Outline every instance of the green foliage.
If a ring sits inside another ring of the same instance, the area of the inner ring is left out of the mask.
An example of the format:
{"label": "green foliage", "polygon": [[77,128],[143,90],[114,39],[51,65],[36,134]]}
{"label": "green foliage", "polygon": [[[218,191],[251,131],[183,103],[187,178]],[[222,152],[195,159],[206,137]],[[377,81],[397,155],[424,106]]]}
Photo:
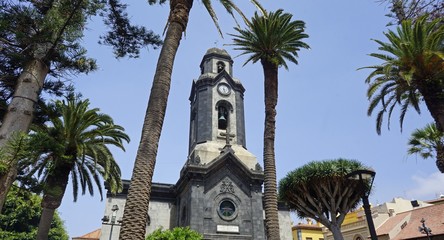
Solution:
{"label": "green foliage", "polygon": [[[8,194],[6,202],[0,215],[0,239],[11,240],[35,240],[41,211],[41,197],[26,190],[13,186]],[[48,239],[51,240],[68,240],[69,238],[61,220],[57,212],[51,224],[51,228]]]}
{"label": "green foliage", "polygon": [[10,139],[3,148],[0,148],[0,176],[4,176],[2,175],[7,172],[12,164],[27,156],[28,152],[26,152],[26,140],[27,136],[25,133],[17,132],[15,133],[14,133]]}
{"label": "green foliage", "polygon": [[83,32],[90,18],[97,15],[101,15],[110,31],[102,38],[103,43],[113,47],[116,57],[138,57],[141,48],[151,46],[155,48],[161,44],[159,36],[144,28],[132,25],[126,13],[126,7],[117,0],[63,0],[45,1],[22,0],[18,1],[0,1],[0,63],[0,112],[0,119],[7,108],[8,103],[14,91],[17,79],[25,65],[32,59],[39,59],[45,62],[50,68],[49,75],[46,79],[43,88],[46,92],[60,96],[71,89],[70,85],[64,80],[81,73],[88,73],[98,68],[95,60],[87,56],[87,51],[82,45]]}
{"label": "green foliage", "polygon": [[203,236],[199,233],[193,230],[192,230],[188,227],[177,227],[171,230],[167,229],[167,230],[158,229],[153,232],[146,237],[146,240],[199,240],[203,239]]}
{"label": "green foliage", "polygon": [[[290,180],[292,185],[303,184],[310,182],[323,181],[323,179],[336,178],[342,178],[351,172],[365,167],[361,163],[355,160],[338,159],[334,160],[314,161],[308,163],[297,169],[288,173],[286,181]],[[282,183],[286,182],[283,179],[281,182]]]}
{"label": "green foliage", "polygon": [[416,154],[420,156],[425,159],[430,158],[436,158],[436,165],[438,169],[442,173],[444,173],[444,133],[437,128],[435,124],[431,123],[426,125],[423,129],[417,129],[412,133],[410,138],[408,142],[409,147],[408,154]]}
{"label": "green foliage", "polygon": [[[371,56],[383,61],[380,65],[370,66],[361,69],[373,69],[365,81],[369,84],[367,92],[367,95],[370,102],[367,113],[370,116],[380,106],[380,110],[377,112],[376,123],[376,131],[380,135],[384,116],[387,114],[388,121],[387,126],[390,127],[390,121],[393,111],[396,106],[400,105],[401,111],[399,119],[402,131],[403,122],[406,112],[411,106],[420,114],[420,102],[425,100],[430,111],[431,102],[424,99],[434,99],[435,103],[444,103],[444,95],[442,94],[444,87],[444,24],[441,24],[442,19],[437,19],[433,21],[429,22],[425,16],[414,22],[410,20],[403,21],[401,26],[397,27],[396,31],[389,30],[385,35],[390,42],[374,40],[379,46],[380,53],[372,53]],[[435,123],[439,121],[435,117]],[[431,112],[432,116],[437,113]]]}
{"label": "green foliage", "polygon": [[127,55],[131,57],[139,57],[141,47],[152,45],[155,49],[163,43],[159,36],[148,30],[144,27],[135,26],[131,25],[128,17],[125,11],[126,7],[126,4],[122,4],[117,0],[109,0],[108,5],[105,23],[110,29],[105,36],[101,36],[101,43],[112,46],[113,47],[115,56],[119,57],[123,57]]}
{"label": "green foliage", "polygon": [[287,69],[286,59],[296,64],[298,63],[296,59],[301,48],[309,49],[308,45],[302,41],[304,38],[308,38],[308,35],[304,33],[305,23],[299,20],[293,21],[291,19],[293,14],[285,13],[280,9],[275,12],[271,12],[260,17],[257,12],[248,24],[248,28],[244,30],[238,27],[234,27],[238,34],[228,34],[233,37],[233,45],[237,47],[233,49],[242,51],[241,55],[250,55],[244,64],[244,65],[251,61],[251,62],[255,63],[260,60],[265,60],[277,66],[283,66]]}
{"label": "green foliage", "polygon": [[108,148],[109,144],[124,150],[123,141],[129,142],[129,137],[124,132],[123,127],[115,124],[110,116],[99,112],[98,108],[89,109],[89,101],[79,99],[73,96],[65,101],[57,101],[48,107],[52,113],[57,113],[50,117],[48,123],[44,125],[32,125],[27,144],[29,155],[18,163],[23,170],[23,175],[30,177],[35,176],[43,183],[44,194],[55,196],[63,195],[65,188],[60,186],[46,186],[47,180],[54,177],[68,166],[73,186],[74,202],[77,198],[79,185],[84,195],[87,190],[92,196],[94,192],[93,183],[97,186],[102,199],[103,195],[100,178],[101,176],[109,185],[112,192],[120,191],[122,187],[120,169]]}
{"label": "green foliage", "polygon": [[408,153],[411,154],[418,154],[424,159],[436,157],[436,153],[439,148],[444,149],[444,133],[438,130],[435,124],[431,123],[432,124],[428,124],[423,128],[417,129],[412,133],[410,138],[408,142],[409,146]]}
{"label": "green foliage", "polygon": [[399,24],[405,20],[412,20],[414,21],[418,19],[422,16],[427,15],[429,20],[440,18],[444,16],[444,2],[441,0],[384,0],[389,3],[389,7],[391,11],[387,16],[392,18],[395,22],[390,22],[389,25],[395,24]]}
{"label": "green foliage", "polygon": [[279,198],[287,203],[290,208],[296,211],[298,215],[302,218],[308,217],[312,218],[328,227],[330,223],[328,222],[329,218],[337,217],[337,221],[343,222],[345,215],[348,211],[357,207],[363,192],[369,190],[369,185],[358,188],[357,181],[345,177],[353,171],[364,169],[370,169],[361,163],[355,160],[339,159],[334,160],[314,161],[306,164],[288,173],[287,176],[280,180],[279,185]]}

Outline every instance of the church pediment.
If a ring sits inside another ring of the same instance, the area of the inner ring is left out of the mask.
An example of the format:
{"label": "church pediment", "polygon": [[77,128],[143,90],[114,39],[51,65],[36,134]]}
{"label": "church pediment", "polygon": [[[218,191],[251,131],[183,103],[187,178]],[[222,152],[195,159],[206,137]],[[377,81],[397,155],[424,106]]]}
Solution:
{"label": "church pediment", "polygon": [[[235,154],[231,148],[226,148],[219,156],[212,161],[206,164],[202,164],[199,162],[190,162],[182,169],[181,176],[176,186],[179,188],[191,179],[198,179],[204,183],[206,192],[212,189],[224,179],[228,177],[238,184],[235,185],[248,195],[250,195],[251,187],[257,188],[257,186],[261,186],[263,181],[263,172],[258,163],[255,168],[248,168]],[[260,191],[262,189],[254,189]]]}

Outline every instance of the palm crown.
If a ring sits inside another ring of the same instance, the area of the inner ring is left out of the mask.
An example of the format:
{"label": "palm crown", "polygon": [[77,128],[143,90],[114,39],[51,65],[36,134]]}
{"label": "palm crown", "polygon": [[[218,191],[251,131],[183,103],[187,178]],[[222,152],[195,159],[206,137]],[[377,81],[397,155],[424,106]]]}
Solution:
{"label": "palm crown", "polygon": [[426,125],[423,129],[417,129],[412,133],[410,138],[408,142],[409,146],[408,153],[411,154],[416,154],[420,155],[423,159],[432,158],[436,158],[436,164],[438,169],[444,174],[444,133],[438,130],[435,124],[431,123]]}
{"label": "palm crown", "polygon": [[298,51],[302,48],[310,49],[308,45],[301,40],[308,37],[308,35],[304,33],[305,23],[299,20],[291,21],[292,15],[288,13],[283,13],[283,9],[280,9],[275,12],[271,12],[260,17],[257,11],[251,21],[248,21],[248,28],[244,30],[238,27],[234,27],[238,34],[229,34],[234,37],[232,45],[237,46],[233,49],[242,51],[241,55],[250,54],[244,65],[251,61],[255,63],[259,60],[266,60],[278,66],[283,66],[288,69],[286,62],[288,60],[296,64],[297,64]]}
{"label": "palm crown", "polygon": [[124,150],[123,141],[129,142],[129,138],[123,131],[125,130],[120,126],[114,124],[112,118],[108,115],[99,113],[99,108],[88,109],[89,105],[89,100],[80,100],[72,99],[67,101],[58,101],[51,107],[53,112],[61,114],[61,117],[55,116],[50,117],[50,123],[42,126],[32,126],[33,130],[30,135],[30,152],[32,157],[24,160],[22,164],[32,163],[28,169],[29,176],[36,173],[44,183],[49,175],[53,175],[63,167],[69,166],[73,185],[74,199],[77,200],[79,184],[83,195],[88,188],[89,193],[93,196],[93,183],[97,185],[100,195],[103,198],[100,176],[108,183],[114,193],[121,189],[120,170],[107,145],[112,145]]}
{"label": "palm crown", "polygon": [[377,40],[373,40],[380,45],[379,50],[384,53],[373,53],[369,55],[384,61],[379,65],[364,67],[373,69],[365,81],[369,84],[367,95],[370,100],[370,104],[368,110],[368,115],[371,115],[378,106],[382,106],[377,115],[376,126],[377,133],[381,134],[381,127],[383,120],[384,114],[388,112],[388,127],[390,124],[390,120],[393,110],[398,104],[401,105],[400,124],[402,129],[404,117],[409,107],[413,107],[420,114],[420,102],[424,99],[433,117],[434,113],[430,104],[442,102],[444,98],[435,95],[443,89],[444,73],[444,25],[439,23],[439,19],[429,22],[425,16],[413,23],[411,20],[403,21],[396,31],[389,31],[384,34],[390,42],[384,42]]}

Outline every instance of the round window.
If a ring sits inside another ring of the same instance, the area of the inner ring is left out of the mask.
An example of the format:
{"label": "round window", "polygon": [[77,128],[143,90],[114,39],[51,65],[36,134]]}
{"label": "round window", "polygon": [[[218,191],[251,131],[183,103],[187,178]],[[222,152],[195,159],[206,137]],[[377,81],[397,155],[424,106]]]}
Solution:
{"label": "round window", "polygon": [[236,216],[237,212],[236,205],[230,200],[226,199],[222,201],[221,201],[219,205],[218,214],[219,212],[220,217],[226,220],[233,220]]}

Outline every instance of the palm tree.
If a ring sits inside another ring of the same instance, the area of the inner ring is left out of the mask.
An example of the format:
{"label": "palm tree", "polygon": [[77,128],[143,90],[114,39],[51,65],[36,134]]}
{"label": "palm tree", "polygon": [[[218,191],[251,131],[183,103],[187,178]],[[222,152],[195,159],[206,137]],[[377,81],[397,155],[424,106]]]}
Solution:
{"label": "palm tree", "polygon": [[[40,96],[41,90],[60,96],[69,88],[61,78],[67,78],[82,73],[86,73],[96,69],[96,63],[94,59],[87,58],[86,51],[82,46],[81,41],[87,20],[96,15],[100,11],[105,23],[110,29],[107,35],[103,36],[102,42],[113,47],[116,57],[130,56],[137,57],[141,46],[149,45],[158,46],[161,42],[156,35],[142,27],[131,25],[128,17],[125,12],[125,5],[116,0],[103,1],[87,0],[59,0],[45,1],[24,0],[20,1],[0,1],[0,58],[3,64],[0,68],[1,92],[0,102],[4,105],[8,104],[8,110],[3,113],[0,131],[0,148],[5,147],[15,133],[28,133],[30,125],[33,121],[37,106],[41,100]],[[13,161],[8,164],[8,171],[0,174],[0,209],[2,208],[6,195],[15,179],[17,174],[17,162]]]}
{"label": "palm tree", "polygon": [[411,137],[408,142],[409,146],[408,153],[411,154],[419,154],[423,159],[432,158],[436,158],[436,164],[441,173],[444,173],[444,133],[440,131],[436,128],[436,125],[432,123],[433,124],[427,124],[424,128],[420,129],[416,129],[411,135]]}
{"label": "palm tree", "polygon": [[260,16],[256,13],[249,23],[246,30],[235,28],[238,34],[230,34],[233,38],[234,49],[242,51],[241,55],[250,55],[244,64],[251,62],[255,63],[260,60],[263,67],[264,75],[265,112],[264,145],[263,157],[264,163],[264,195],[265,221],[267,239],[279,239],[279,225],[277,203],[277,191],[275,157],[275,126],[276,108],[278,97],[278,67],[284,66],[288,70],[287,60],[297,64],[298,51],[302,48],[308,49],[310,47],[301,40],[309,36],[304,33],[305,23],[302,21],[291,21],[292,15],[281,10]]}
{"label": "palm tree", "polygon": [[52,107],[53,111],[62,115],[60,116],[51,116],[48,124],[41,126],[33,126],[32,131],[29,136],[28,143],[30,153],[28,158],[21,160],[19,164],[27,165],[27,175],[36,175],[43,185],[42,211],[37,236],[38,240],[47,239],[50,226],[55,211],[61,204],[70,176],[72,180],[74,197],[74,201],[77,200],[79,185],[83,194],[87,191],[93,196],[94,191],[93,184],[97,185],[100,194],[103,199],[100,176],[109,184],[111,191],[115,192],[122,189],[120,169],[107,146],[112,145],[124,150],[123,141],[130,142],[122,127],[114,124],[110,116],[100,113],[98,108],[89,109],[89,101],[72,98],[65,101],[57,101]]}
{"label": "palm tree", "polygon": [[299,217],[304,218],[312,218],[321,223],[331,231],[335,240],[344,240],[341,231],[341,225],[347,213],[357,207],[360,201],[363,191],[370,191],[370,189],[356,186],[359,182],[346,178],[346,175],[354,171],[364,169],[369,169],[359,162],[354,160],[340,159],[333,160],[315,161],[306,164],[299,168],[288,173],[286,177],[280,180],[279,185],[279,196],[281,200],[285,201],[291,210],[295,210]]}
{"label": "palm tree", "polygon": [[402,131],[402,126],[405,114],[409,107],[413,107],[420,114],[420,102],[424,101],[436,124],[438,130],[442,131],[444,126],[444,96],[442,93],[444,89],[444,25],[440,23],[443,19],[439,18],[433,21],[427,21],[426,15],[413,23],[412,20],[406,20],[398,27],[396,31],[388,31],[385,35],[390,42],[386,43],[378,40],[374,40],[380,45],[379,49],[383,53],[373,53],[369,55],[384,61],[380,65],[365,67],[373,70],[367,78],[366,81],[369,85],[367,93],[370,103],[367,114],[370,116],[377,107],[381,106],[376,119],[376,131],[380,135],[384,113],[388,113],[388,128],[390,125],[390,120],[393,110],[397,105],[401,105],[400,125]]}
{"label": "palm tree", "polygon": [[[182,35],[186,30],[190,11],[192,7],[194,0],[170,0],[170,10],[164,42],[158,60],[149,98],[148,106],[146,112],[143,125],[140,142],[135,161],[130,185],[125,205],[121,229],[119,238],[123,240],[143,240],[145,236],[152,180],[156,159],[159,141],[163,125],[171,82],[171,77],[174,61]],[[246,20],[243,14],[231,0],[219,0],[231,15],[233,15],[233,9],[238,13]],[[201,0],[208,11],[218,29],[217,19],[210,0]],[[165,0],[149,0],[150,4],[167,2]],[[257,0],[251,0],[254,5],[262,9]]]}

